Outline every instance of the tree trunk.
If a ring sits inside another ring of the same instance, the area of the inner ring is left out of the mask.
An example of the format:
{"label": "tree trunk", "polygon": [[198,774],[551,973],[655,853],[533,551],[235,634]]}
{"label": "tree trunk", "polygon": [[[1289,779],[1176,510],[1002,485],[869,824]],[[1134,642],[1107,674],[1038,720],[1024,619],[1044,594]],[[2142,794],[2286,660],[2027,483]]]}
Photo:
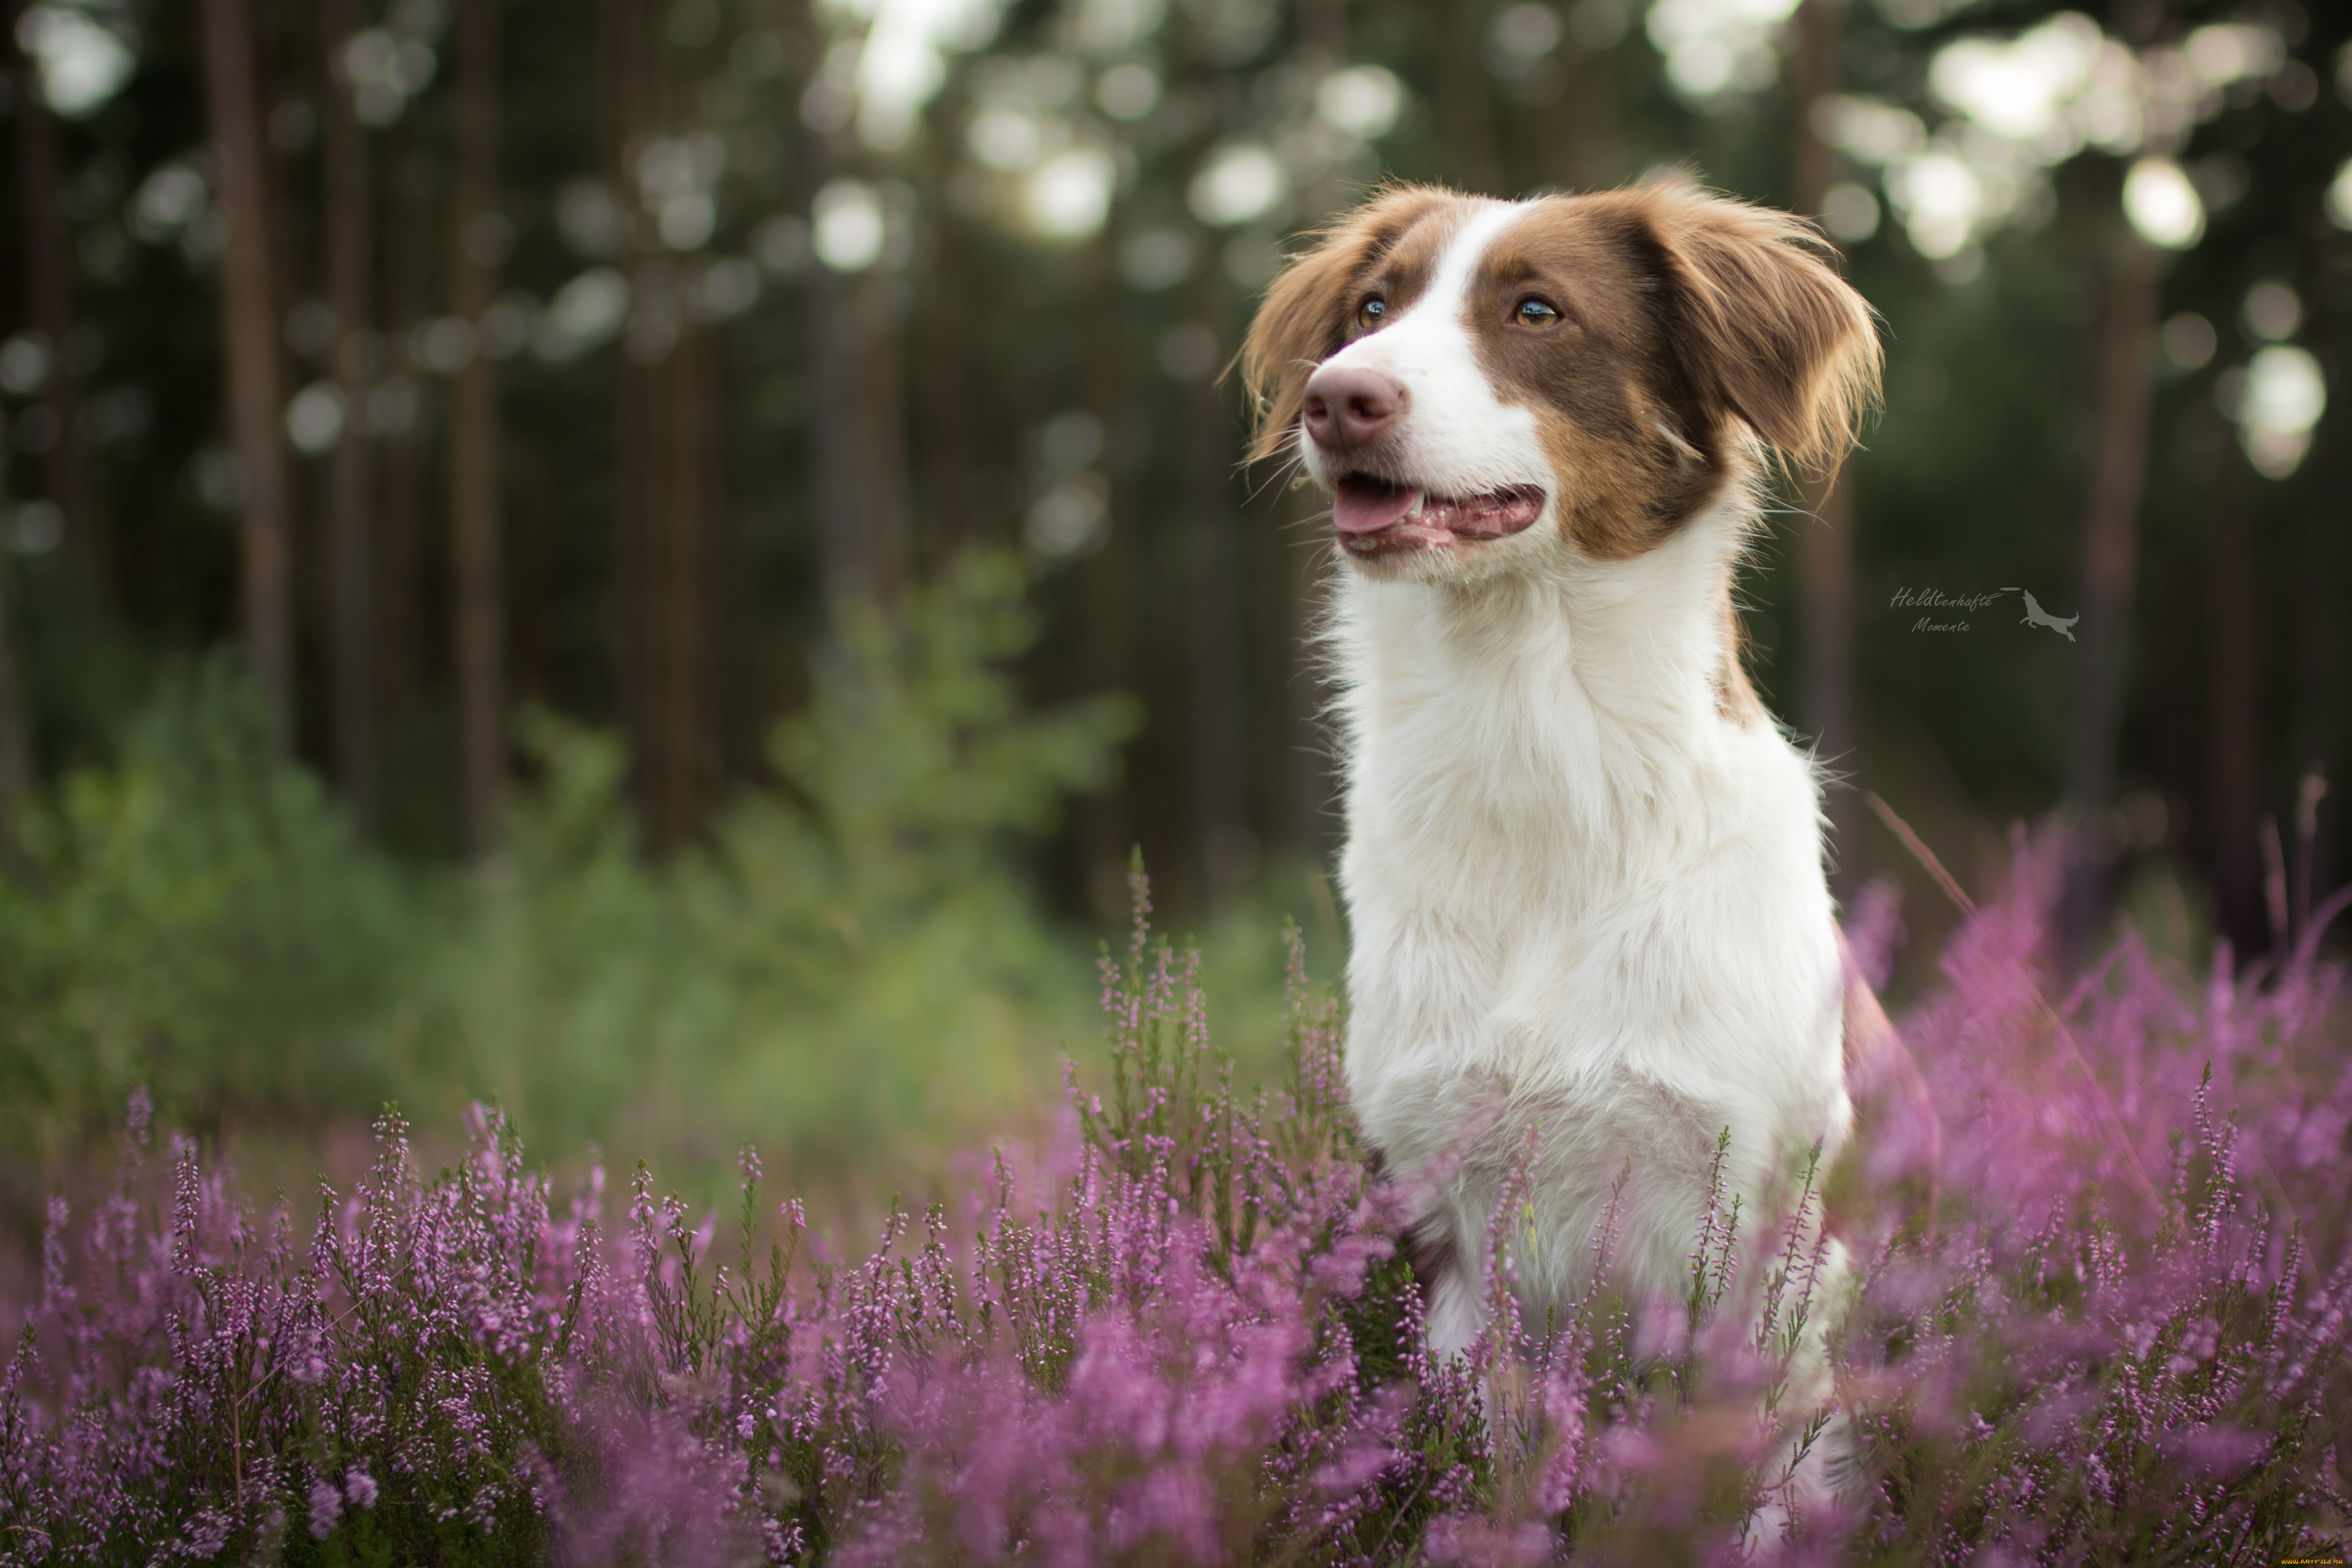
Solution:
{"label": "tree trunk", "polygon": [[[1116,266],[1116,227],[1108,225],[1079,259],[1079,287],[1075,317],[1083,347],[1079,370],[1086,407],[1103,430],[1103,447],[1098,465],[1107,483],[1107,519],[1099,543],[1076,565],[1078,641],[1082,683],[1097,693],[1122,690],[1130,681],[1132,618],[1128,595],[1132,525],[1124,511],[1129,389]],[[1124,913],[1124,877],[1134,844],[1123,783],[1075,802],[1074,818],[1088,896],[1098,917],[1114,922]]]}
{"label": "tree trunk", "polygon": [[66,352],[73,316],[67,237],[60,207],[54,127],[42,97],[37,71],[21,47],[16,33],[23,7],[16,0],[0,0],[0,51],[5,51],[14,107],[18,195],[28,321],[44,343],[48,360],[40,402],[52,434],[39,463],[46,497],[62,513],[62,545],[76,585],[100,605],[109,604],[107,555],[82,446],[78,381]]}
{"label": "tree trunk", "polygon": [[810,426],[818,553],[829,621],[837,636],[847,606],[868,595],[861,538],[856,412],[849,392],[854,381],[855,334],[849,317],[849,300],[854,285],[821,265],[812,271],[806,289],[813,413]]}
{"label": "tree trunk", "polygon": [[[1186,387],[1186,462],[1192,579],[1190,598],[1192,781],[1194,830],[1205,903],[1213,905],[1238,888],[1247,847],[1242,785],[1244,706],[1241,676],[1238,521],[1233,492],[1234,417],[1213,376],[1202,376]],[[1228,315],[1222,269],[1212,256],[1198,268],[1191,293],[1194,318],[1223,333]]]}
{"label": "tree trunk", "polygon": [[690,324],[680,334],[656,376],[664,491],[657,526],[650,534],[648,645],[654,742],[647,756],[647,826],[656,847],[672,849],[689,839],[716,797],[719,779],[715,653],[719,505],[717,342],[709,330]]}
{"label": "tree trunk", "polygon": [[[18,850],[17,826],[35,773],[32,730],[18,657],[17,615],[10,551],[0,542],[0,870],[14,870]],[[0,463],[0,507],[7,501],[5,463]]]}
{"label": "tree trunk", "polygon": [[[19,178],[18,216],[25,240],[24,262],[28,278],[27,314],[45,336],[42,273],[45,264],[58,276],[54,149],[33,66],[19,47],[16,32],[20,8],[13,0],[0,0],[0,59],[5,59],[6,85],[14,99]],[[15,871],[18,856],[17,825],[35,772],[31,723],[19,658],[18,615],[9,541],[0,540],[0,868]],[[72,379],[62,362],[61,335],[50,343],[55,363],[48,385],[54,419],[55,399],[61,390],[70,402]],[[5,453],[0,453],[0,516],[6,512],[8,474]],[[72,529],[76,521],[68,511],[66,527]],[[50,498],[65,510],[64,498]]]}
{"label": "tree trunk", "polygon": [[[965,544],[971,527],[973,383],[971,375],[965,301],[952,289],[927,289],[916,315],[922,352],[910,363],[924,426],[919,448],[925,470],[919,563],[926,575],[938,576]],[[928,277],[954,279],[967,275],[963,223],[950,212],[932,216]],[[1118,353],[1115,341],[1107,351],[1096,346],[1089,352]],[[948,171],[943,167],[939,175],[943,189]]]}
{"label": "tree trunk", "polygon": [[1295,9],[1299,52],[1303,61],[1317,74],[1339,68],[1347,59],[1347,0],[1298,0]]}
{"label": "tree trunk", "polygon": [[344,409],[343,429],[331,458],[327,527],[331,608],[332,723],[335,780],[362,831],[374,831],[380,805],[375,685],[373,446],[366,405],[377,369],[374,359],[372,195],[368,133],[359,119],[342,60],[346,47],[364,25],[360,0],[324,0],[321,31],[324,47],[324,203],[328,289],[338,331],[332,368]]}
{"label": "tree trunk", "polygon": [[[612,614],[616,697],[631,751],[634,788],[641,818],[649,823],[657,689],[651,678],[650,545],[656,499],[653,402],[646,371],[625,351],[614,356],[614,462],[609,490],[612,500]],[[601,98],[599,121],[605,183],[621,216],[622,252],[614,261],[635,287],[642,281],[638,261],[645,223],[632,163],[636,142],[648,121],[650,43],[645,0],[595,0]]]}
{"label": "tree trunk", "polygon": [[2158,258],[2154,248],[2128,230],[2116,234],[2109,258],[2097,396],[2096,440],[2085,522],[2081,670],[2068,784],[2083,824],[2071,854],[2063,921],[2069,943],[2078,947],[2092,935],[2104,902],[2105,869],[2113,850],[2106,811],[2113,791],[2116,750],[2129,652],[2128,624],[2136,575],[2139,513],[2147,458],[2153,345],[2158,294]]}
{"label": "tree trunk", "polygon": [[619,472],[615,487],[615,555],[622,640],[620,686],[634,756],[636,800],[650,847],[659,853],[674,850],[689,837],[717,795],[719,746],[714,624],[719,462],[716,342],[686,316],[683,277],[650,233],[634,163],[639,140],[663,122],[663,86],[651,25],[655,13],[643,0],[601,0],[598,14],[610,91],[605,132],[613,192],[625,216],[624,268],[631,279],[631,312],[618,368]]}
{"label": "tree trunk", "polygon": [[222,268],[226,384],[231,435],[238,455],[243,486],[242,576],[244,641],[277,751],[287,755],[291,745],[292,670],[288,510],[289,480],[281,434],[282,386],[263,121],[268,110],[258,78],[255,36],[247,0],[203,0],[201,16],[216,180],[228,225]]}
{"label": "tree trunk", "polygon": [[[494,363],[478,350],[467,360],[453,386],[451,437],[451,558],[463,821],[469,847],[478,856],[496,848],[506,767],[504,637],[501,574],[502,507],[498,390]],[[496,295],[495,260],[485,231],[495,220],[499,184],[498,0],[458,0],[453,42],[452,309],[462,320],[479,324]]]}
{"label": "tree trunk", "polygon": [[836,626],[846,605],[864,601],[888,612],[896,605],[902,584],[906,550],[904,415],[893,279],[872,271],[844,277],[818,268],[812,276],[808,295],[812,380],[816,405],[812,424],[819,550],[830,614]]}
{"label": "tree trunk", "polygon": [[1433,54],[1439,89],[1438,113],[1450,165],[1444,183],[1477,194],[1507,195],[1496,126],[1493,96],[1482,58],[1488,12],[1486,5],[1431,3],[1423,6],[1426,38]]}
{"label": "tree trunk", "polygon": [[895,610],[902,591],[907,549],[905,413],[901,374],[897,280],[877,268],[859,275],[852,286],[851,315],[857,336],[854,355],[856,474],[859,499],[861,547],[866,589],[876,605],[887,614]]}
{"label": "tree trunk", "polygon": [[505,689],[509,704],[538,705],[551,701],[548,671],[549,607],[551,583],[550,546],[552,536],[553,480],[543,453],[522,447],[504,455],[501,490],[505,503],[502,598],[507,610]]}
{"label": "tree trunk", "polygon": [[2246,466],[2235,452],[2224,450],[2212,503],[2209,542],[2210,734],[2211,843],[2217,922],[2241,962],[2266,952],[2275,936],[2266,921],[2259,837],[2261,813],[2258,624],[2250,537]]}
{"label": "tree trunk", "polygon": [[[1797,593],[1800,619],[1800,723],[1813,740],[1817,754],[1833,770],[1850,775],[1859,773],[1858,735],[1853,711],[1852,680],[1853,519],[1850,477],[1843,468],[1806,484],[1796,543]],[[1798,45],[1790,91],[1795,114],[1792,194],[1796,212],[1817,217],[1837,171],[1836,153],[1813,131],[1814,106],[1839,88],[1842,33],[1840,0],[1806,0],[1798,12]],[[1850,893],[1860,861],[1858,791],[1847,783],[1828,789],[1823,801],[1833,888],[1843,898]]]}
{"label": "tree trunk", "polygon": [[[848,605],[866,596],[856,453],[858,423],[853,399],[856,336],[849,314],[856,281],[812,261],[803,289],[811,398],[809,467],[816,563],[826,625],[836,640]],[[792,40],[792,55],[804,64],[785,84],[785,98],[797,103],[824,53],[824,40],[806,0],[784,0],[779,22]],[[816,195],[839,170],[832,136],[801,123],[794,147],[799,175],[793,195],[801,210],[810,210]]]}
{"label": "tree trunk", "polygon": [[[2340,776],[2344,738],[2346,642],[2341,626],[2340,595],[2348,566],[2344,521],[2352,508],[2352,397],[2332,396],[2309,453],[2294,572],[2296,694],[2290,760],[2307,775]],[[2315,796],[2298,814],[2294,941],[2302,941],[2313,900],[2337,887],[2335,851],[2341,837],[2328,829]],[[2327,311],[2328,345],[2337,365],[2352,363],[2352,310],[2339,308]],[[2340,278],[2352,259],[2352,241],[2337,232],[2323,238],[2317,276]]]}
{"label": "tree trunk", "polygon": [[[383,442],[375,584],[376,697],[379,731],[394,753],[415,701],[417,682],[420,554],[430,384],[394,352],[413,396],[414,416],[404,427],[389,432]],[[412,129],[396,132],[399,141],[387,182],[390,219],[385,230],[385,313],[393,344],[404,345],[429,311],[430,278],[439,259],[430,244],[431,184],[424,154]]]}
{"label": "tree trunk", "polygon": [[1622,153],[1612,50],[1589,48],[1574,38],[1572,27],[1558,47],[1558,63],[1563,83],[1561,91],[1534,115],[1540,148],[1536,163],[1537,178],[1570,190],[1605,189],[1620,183]]}
{"label": "tree trunk", "polygon": [[630,313],[618,367],[619,471],[614,488],[616,591],[622,635],[619,685],[634,755],[636,800],[648,843],[657,853],[676,849],[690,837],[715,800],[720,777],[717,590],[722,512],[718,339],[689,318],[685,275],[651,234],[634,165],[639,139],[666,122],[658,50],[650,24],[656,12],[642,0],[602,0],[597,14],[608,90],[604,131],[611,188],[625,216],[624,266],[632,279]]}

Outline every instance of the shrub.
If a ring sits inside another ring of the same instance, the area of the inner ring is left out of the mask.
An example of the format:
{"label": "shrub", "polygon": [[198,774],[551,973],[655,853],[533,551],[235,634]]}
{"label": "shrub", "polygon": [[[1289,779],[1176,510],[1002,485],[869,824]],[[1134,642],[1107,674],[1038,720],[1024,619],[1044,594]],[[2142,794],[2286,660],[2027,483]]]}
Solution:
{"label": "shrub", "polygon": [[0,884],[0,1143],[55,1146],[102,1123],[133,1084],[142,1084],[177,1119],[207,1125],[226,1113],[327,1108],[364,1113],[392,1088],[368,1016],[392,998],[414,952],[415,886],[354,841],[343,818],[310,774],[275,762],[261,705],[231,663],[214,660],[173,679],[125,736],[118,763],[73,773],[24,825],[23,860]]}
{"label": "shrub", "polygon": [[1108,783],[1135,712],[1126,699],[1100,699],[1039,714],[1024,708],[1008,665],[1034,637],[1018,568],[1006,557],[963,556],[946,583],[916,590],[895,624],[860,620],[839,658],[818,664],[814,701],[770,741],[776,787],[744,794],[719,815],[706,843],[654,866],[638,854],[622,791],[625,760],[614,739],[538,714],[522,730],[541,777],[513,816],[506,861],[477,883],[398,1021],[413,1055],[445,1093],[497,1097],[536,1138],[667,1149],[722,1167],[733,1144],[756,1131],[808,1167],[861,1159],[911,1127],[975,1132],[978,1114],[1007,1114],[1049,1061],[1051,1042],[1085,1016],[1085,973],[1020,870],[1023,840],[1053,826],[1065,797]]}
{"label": "shrub", "polygon": [[[1297,984],[1287,1083],[1244,1099],[1218,1067],[1192,962],[1142,934],[1104,968],[1109,1066],[1102,1094],[1071,1091],[1071,1134],[1029,1160],[1005,1152],[959,1209],[892,1210],[863,1261],[837,1262],[790,1201],[771,1215],[748,1152],[734,1241],[636,1172],[624,1219],[608,1220],[601,1176],[559,1205],[497,1113],[477,1113],[465,1162],[427,1179],[387,1114],[373,1170],[351,1195],[326,1192],[307,1252],[286,1213],[257,1222],[183,1139],[172,1145],[169,1215],[141,1206],[146,1106],[135,1099],[121,1183],[79,1227],[54,1205],[40,1291],[0,1389],[0,1556],[12,1563],[130,1561],[1363,1563],[1726,1560],[1785,1524],[1780,1561],[2267,1563],[2342,1543],[2346,1502],[2336,1462],[2352,1309],[2342,1174],[2352,1078],[2334,1003],[2339,972],[2303,951],[2273,973],[2188,990],[2129,941],[2059,1008],[2043,1002],[2034,966],[2046,881],[2023,864],[2018,901],[1976,917],[1947,956],[1947,986],[1907,1021],[1952,1134],[1939,1226],[1864,1250],[1853,1301],[1816,1300],[1811,1184],[1779,1216],[1706,1207],[1686,1300],[1630,1301],[1609,1287],[1607,1224],[1590,1294],[1535,1323],[1498,1287],[1493,1330],[1465,1360],[1440,1364],[1422,1346],[1417,1290],[1393,1249],[1403,1195],[1368,1176],[1339,1096],[1338,1010]],[[1800,1321],[1832,1310],[1835,1381],[1860,1435],[1857,1479],[1835,1506],[1800,1507],[1785,1468],[1819,1424],[1775,1403]],[[1490,1277],[1507,1280],[1514,1240],[1506,1202]]]}
{"label": "shrub", "polygon": [[0,877],[0,1165],[98,1134],[136,1083],[170,1120],[201,1129],[364,1119],[389,1098],[453,1121],[471,1098],[498,1098],[543,1144],[572,1148],[593,1137],[722,1169],[735,1139],[757,1128],[810,1165],[866,1161],[912,1127],[974,1132],[978,1117],[1006,1114],[1049,1069],[1051,1046],[1085,1018],[1087,974],[1023,873],[1027,839],[1051,826],[1065,797],[1108,782],[1135,711],[1122,698],[1036,712],[1023,702],[1011,666],[1035,636],[1013,560],[976,552],[943,583],[913,592],[895,624],[867,616],[817,674],[814,701],[772,737],[773,784],[731,801],[701,844],[656,865],[640,853],[625,795],[626,757],[617,738],[539,712],[518,726],[536,778],[513,802],[506,854],[481,871],[404,868],[358,838],[309,773],[274,759],[259,704],[231,664],[210,664],[162,690],[112,765],[77,773],[27,822],[26,875]]}

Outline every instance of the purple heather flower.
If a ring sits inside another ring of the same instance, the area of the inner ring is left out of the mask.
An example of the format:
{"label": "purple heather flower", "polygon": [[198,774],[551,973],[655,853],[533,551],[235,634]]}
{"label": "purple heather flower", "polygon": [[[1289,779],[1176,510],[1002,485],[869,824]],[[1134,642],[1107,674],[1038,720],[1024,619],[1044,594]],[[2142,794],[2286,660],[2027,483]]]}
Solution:
{"label": "purple heather flower", "polygon": [[321,1479],[313,1483],[310,1491],[309,1529],[314,1538],[323,1540],[331,1532],[341,1513],[344,1500],[342,1493],[331,1482]]}

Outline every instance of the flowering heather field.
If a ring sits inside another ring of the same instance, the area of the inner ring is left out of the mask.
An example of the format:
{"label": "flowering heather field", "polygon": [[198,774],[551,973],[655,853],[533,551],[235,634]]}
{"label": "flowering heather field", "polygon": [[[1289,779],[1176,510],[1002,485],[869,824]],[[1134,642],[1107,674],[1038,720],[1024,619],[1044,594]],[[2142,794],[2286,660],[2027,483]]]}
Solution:
{"label": "flowering heather field", "polygon": [[[625,1202],[551,1193],[496,1112],[478,1114],[463,1164],[428,1178],[388,1113],[374,1169],[351,1194],[322,1190],[315,1226],[241,1208],[230,1178],[131,1106],[120,1185],[88,1215],[53,1205],[39,1289],[0,1386],[0,1562],[1312,1563],[1775,1561],[1967,1563],[2342,1561],[2352,1270],[2346,1196],[2352,1072],[2337,969],[2304,950],[2246,977],[2176,973],[2128,936],[2068,994],[2038,972],[2048,879],[2022,855],[2016,900],[1975,915],[1944,955],[1945,984],[1903,1023],[1945,1121],[1937,1223],[1856,1236],[1858,1295],[1815,1299],[1812,1184],[1778,1217],[1717,1204],[1696,1230],[1686,1300],[1631,1302],[1607,1288],[1608,1233],[1591,1237],[1601,1280],[1571,1311],[1528,1321],[1498,1293],[1496,1329],[1466,1363],[1434,1364],[1420,1348],[1416,1291],[1392,1245],[1400,1195],[1370,1178],[1343,1110],[1337,1009],[1297,988],[1288,1082],[1245,1098],[1218,1070],[1193,966],[1142,934],[1105,972],[1110,1063],[1102,1096],[1074,1092],[1066,1146],[1028,1162],[1004,1157],[959,1207],[891,1215],[871,1257],[837,1262],[745,1156],[741,1212],[723,1223],[667,1200],[641,1169]],[[1805,1509],[1769,1541],[1787,1453],[1817,1425],[1777,1400],[1805,1322],[1829,1321],[1841,1399],[1853,1419],[1861,1469],[1840,1506]],[[1883,958],[1892,917],[1877,910],[1852,933],[1865,965]],[[1508,1236],[1489,1243],[1498,1280],[1511,1269]]]}

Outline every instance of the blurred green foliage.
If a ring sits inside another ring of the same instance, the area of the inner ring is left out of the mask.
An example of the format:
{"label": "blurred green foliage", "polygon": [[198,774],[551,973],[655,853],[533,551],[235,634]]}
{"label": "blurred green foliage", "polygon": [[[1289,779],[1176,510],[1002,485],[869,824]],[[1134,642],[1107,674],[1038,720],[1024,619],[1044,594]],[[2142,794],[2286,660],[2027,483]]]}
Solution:
{"label": "blurred green foliage", "polygon": [[473,871],[415,872],[358,842],[305,770],[270,762],[257,702],[229,665],[211,663],[168,685],[110,766],[78,772],[28,817],[19,873],[0,885],[0,1056],[10,1136],[51,1150],[110,1119],[131,1083],[147,1082],[166,1111],[201,1124],[363,1115],[394,1096],[436,1110],[473,1096],[499,1099],[544,1147],[574,1148],[589,1138],[709,1161],[751,1134],[801,1163],[838,1163],[914,1128],[929,1133],[1006,1111],[1087,1017],[1093,986],[1079,943],[1054,927],[1019,870],[1022,839],[1052,830],[1066,797],[1111,783],[1117,747],[1139,722],[1134,702],[1116,695],[1033,712],[1007,669],[1036,635],[1014,562],[977,552],[939,585],[915,591],[894,623],[866,616],[819,664],[812,703],[771,737],[772,784],[741,793],[698,846],[656,864],[640,852],[624,792],[628,763],[617,740],[541,711],[519,727],[538,776],[513,804],[505,853]]}
{"label": "blurred green foliage", "polygon": [[422,984],[399,1018],[398,1052],[448,1065],[446,1079],[499,1097],[542,1137],[625,1139],[715,1159],[752,1131],[802,1158],[847,1158],[892,1127],[929,1126],[1007,1104],[1058,1023],[1082,1021],[1090,989],[1075,944],[1052,929],[1015,868],[1014,837],[1050,830],[1065,796],[1109,783],[1114,748],[1137,722],[1128,700],[1103,697],[1037,715],[1024,711],[1003,668],[1034,635],[1009,561],[987,554],[963,562],[943,587],[919,591],[896,630],[868,616],[820,668],[811,707],[777,729],[768,750],[779,786],[745,794],[719,816],[708,843],[656,866],[637,853],[623,794],[623,757],[613,740],[540,714],[524,726],[544,779],[514,816],[509,851],[472,886],[459,940],[437,943]]}
{"label": "blurred green foliage", "polygon": [[28,1134],[43,1146],[92,1121],[114,1116],[122,1091],[142,1080],[174,1111],[206,1120],[230,1105],[325,1104],[363,1108],[387,1081],[364,1023],[414,964],[425,924],[416,917],[417,883],[359,846],[311,773],[271,762],[263,715],[238,668],[220,658],[173,678],[127,733],[117,763],[72,773],[23,821],[17,864],[0,887],[0,1138]]}

